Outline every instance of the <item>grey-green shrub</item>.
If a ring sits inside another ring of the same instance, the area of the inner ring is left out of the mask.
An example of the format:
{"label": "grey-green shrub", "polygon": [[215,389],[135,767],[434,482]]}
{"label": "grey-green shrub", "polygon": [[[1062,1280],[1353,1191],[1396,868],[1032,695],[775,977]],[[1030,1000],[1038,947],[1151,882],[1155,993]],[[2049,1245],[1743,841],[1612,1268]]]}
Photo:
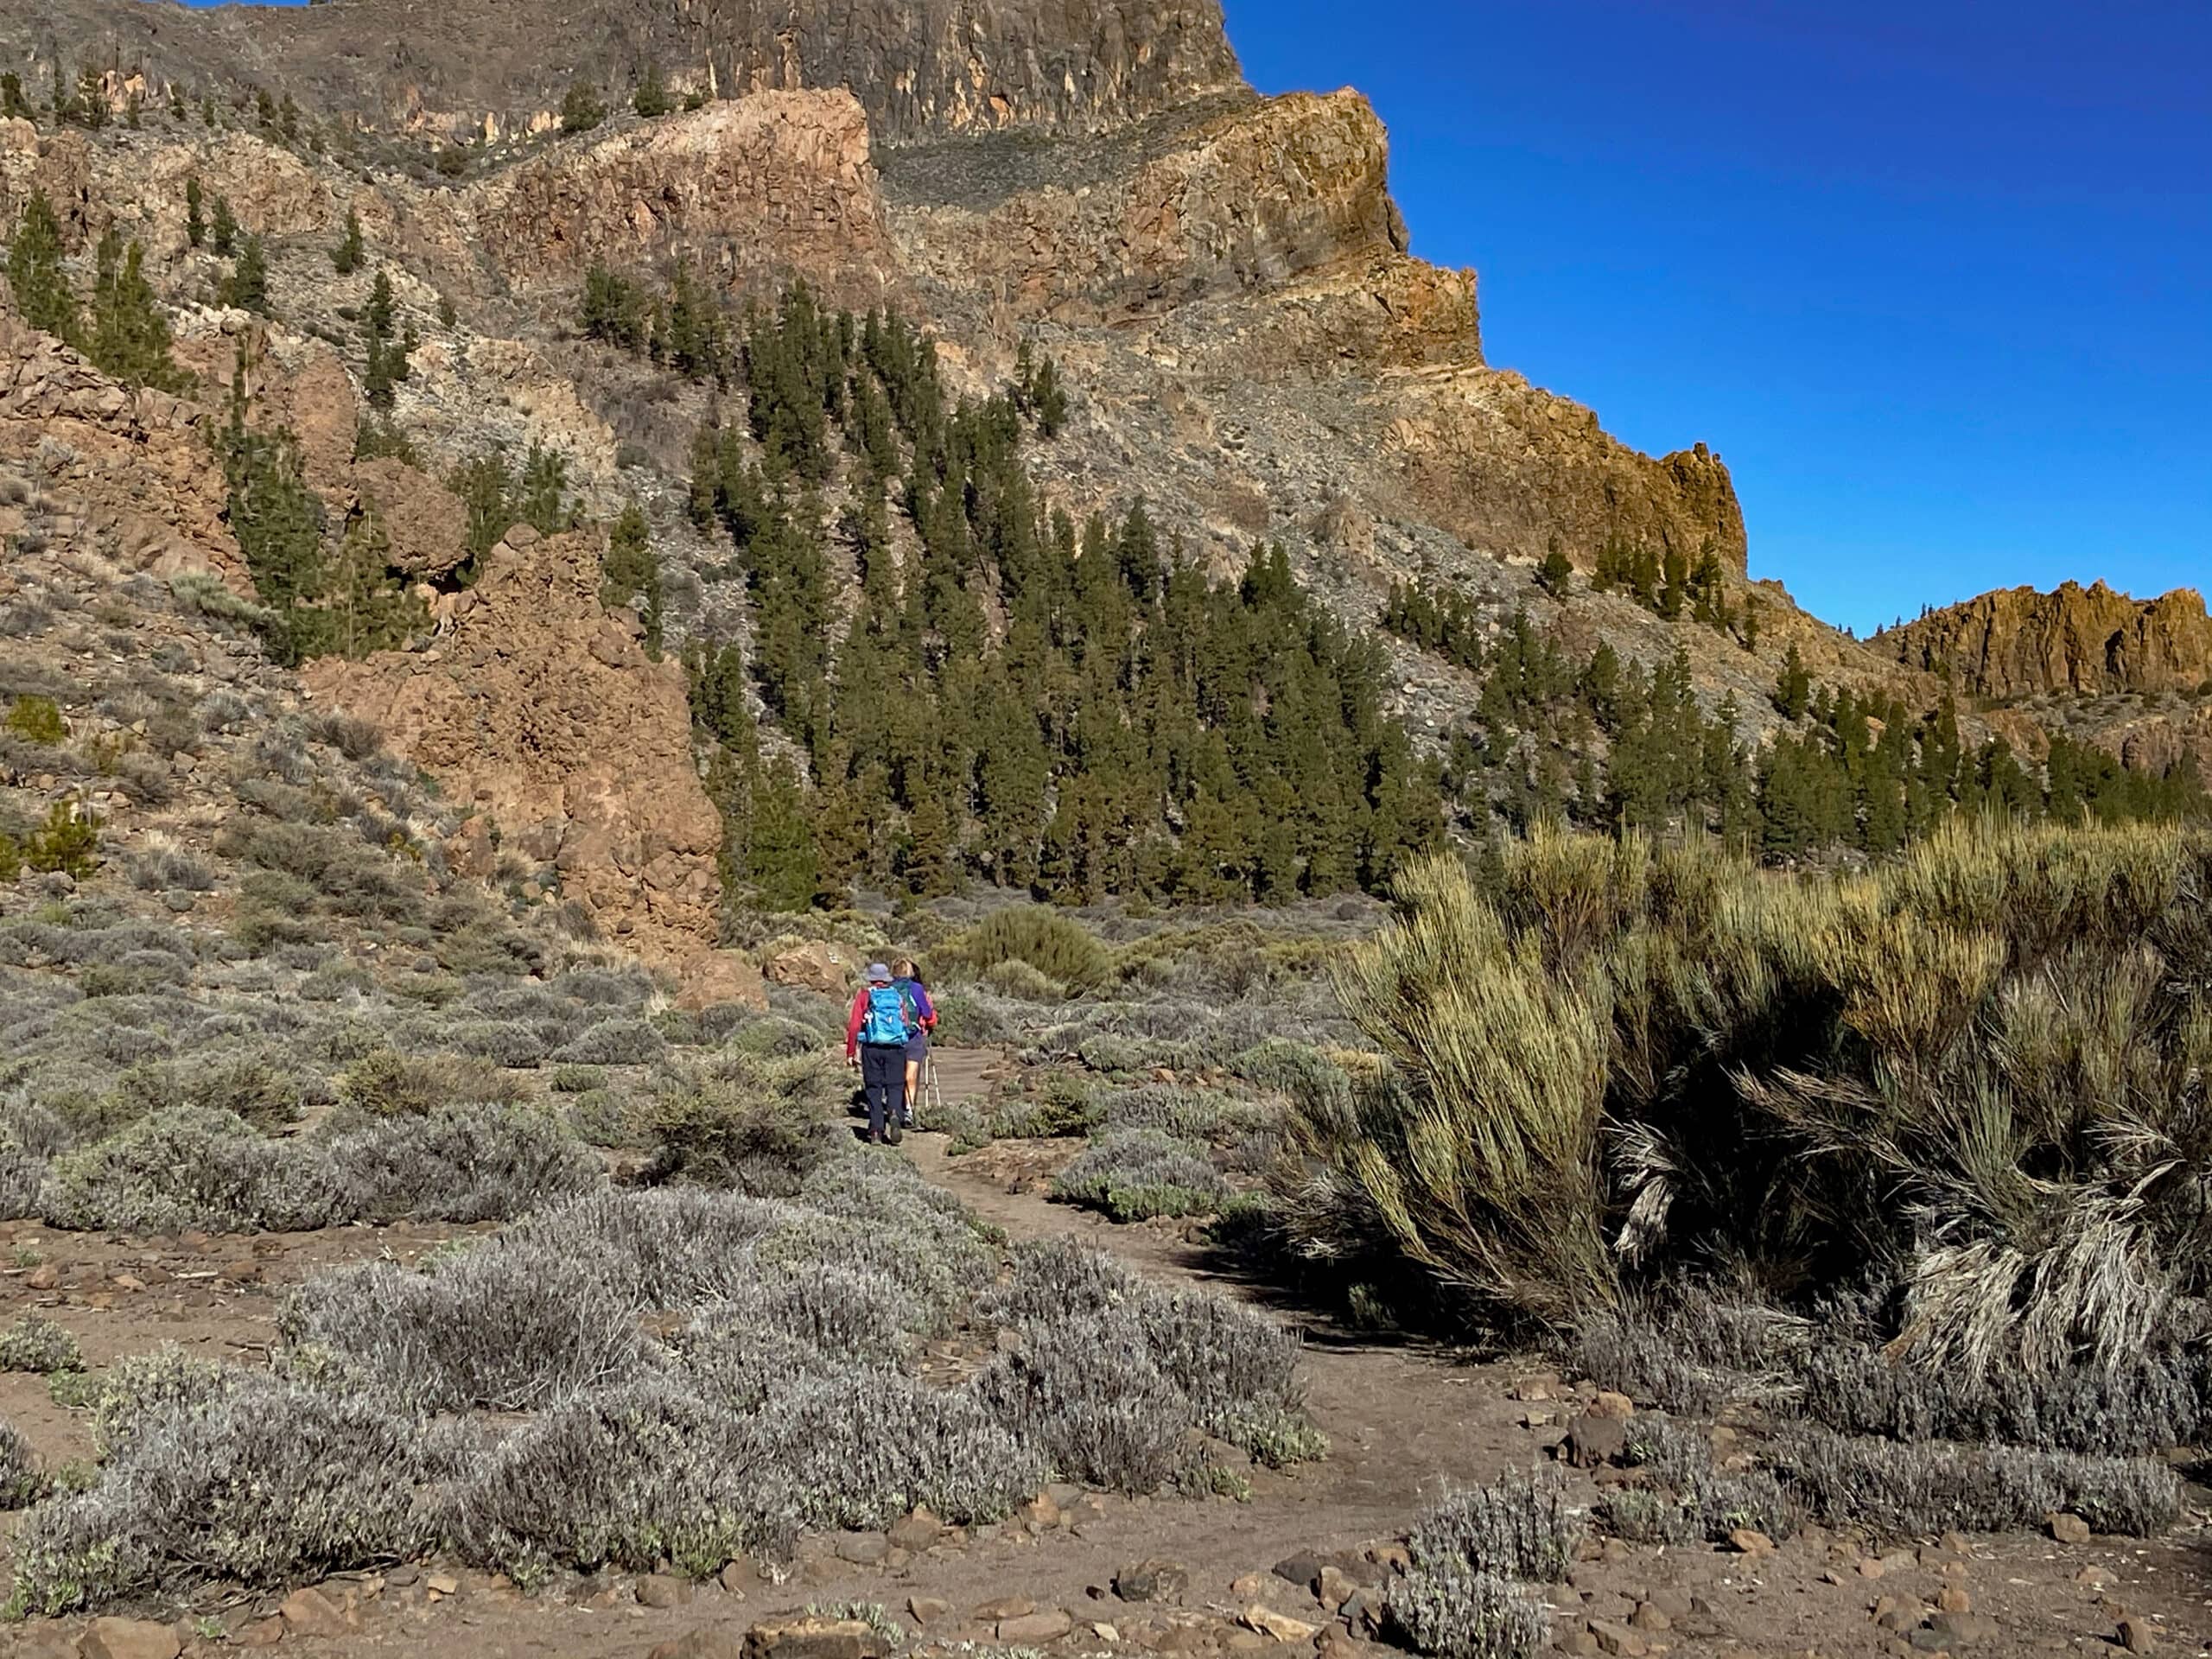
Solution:
{"label": "grey-green shrub", "polygon": [[153,1114],[92,1146],[63,1154],[52,1161],[38,1197],[42,1217],[55,1226],[81,1230],[100,1229],[148,1233],[313,1230],[339,1218],[340,1205],[321,1162],[292,1144],[267,1141],[233,1113],[182,1106]]}
{"label": "grey-green shrub", "polygon": [[1067,1165],[1053,1180],[1052,1195],[1061,1200],[1102,1211],[1119,1223],[1211,1213],[1228,1195],[1229,1186],[1202,1148],[1155,1128],[1110,1131]]}
{"label": "grey-green shrub", "polygon": [[47,1490],[47,1480],[29,1441],[13,1424],[0,1418],[0,1511],[19,1510],[36,1501]]}
{"label": "grey-green shrub", "polygon": [[1802,1429],[1777,1441],[1774,1461],[1784,1481],[1823,1522],[1859,1525],[1888,1537],[1919,1536],[1947,1530],[2003,1531],[2033,1527],[2052,1511],[2076,1512],[2098,1532],[2149,1536],[2171,1527],[2179,1514],[2180,1483],[2171,1470],[2158,1459],[2097,1457],[2030,1448],[1931,1444],[1909,1446]]}
{"label": "grey-green shrub", "polygon": [[374,1120],[334,1134],[321,1150],[337,1213],[348,1219],[385,1221],[410,1218],[461,1223],[513,1219],[564,1201],[605,1183],[600,1159],[548,1111],[474,1104],[434,1109],[417,1118]]}
{"label": "grey-green shrub", "polygon": [[74,1334],[57,1323],[37,1313],[25,1315],[0,1331],[0,1373],[8,1371],[46,1374],[84,1369],[81,1351]]}
{"label": "grey-green shrub", "polygon": [[111,1456],[89,1490],[52,1497],[29,1511],[15,1543],[13,1614],[48,1613],[181,1591],[213,1578],[269,1587],[377,1560],[406,1559],[430,1541],[416,1489],[424,1472],[423,1425],[372,1395],[325,1393],[252,1377],[208,1402],[153,1408],[138,1432]]}
{"label": "grey-green shrub", "polygon": [[553,1052],[553,1059],[563,1065],[628,1065],[653,1064],[668,1056],[670,1040],[651,1024],[639,1020],[609,1019],[593,1025]]}
{"label": "grey-green shrub", "polygon": [[347,1374],[426,1410],[540,1410],[589,1388],[627,1380],[648,1368],[654,1357],[638,1326],[639,1304],[603,1263],[583,1258],[559,1256],[503,1238],[438,1261],[425,1273],[381,1262],[364,1263],[314,1279],[290,1294],[280,1317],[279,1332],[290,1349],[335,1356]]}
{"label": "grey-green shrub", "polygon": [[1386,1612],[1390,1624],[1410,1648],[1439,1659],[1535,1659],[1548,1646],[1549,1613],[1544,1601],[1496,1575],[1478,1572],[1454,1557],[1431,1562],[1418,1562],[1406,1573],[1393,1580],[1386,1588]]}

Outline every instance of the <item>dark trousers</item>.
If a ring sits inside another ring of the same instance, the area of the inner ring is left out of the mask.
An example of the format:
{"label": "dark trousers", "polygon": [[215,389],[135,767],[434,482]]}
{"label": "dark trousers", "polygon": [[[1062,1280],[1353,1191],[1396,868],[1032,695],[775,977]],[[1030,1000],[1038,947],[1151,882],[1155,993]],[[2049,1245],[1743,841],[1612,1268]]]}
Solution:
{"label": "dark trousers", "polygon": [[868,1104],[871,1137],[880,1137],[901,1108],[904,1092],[905,1048],[903,1045],[862,1044],[860,1047],[862,1080]]}

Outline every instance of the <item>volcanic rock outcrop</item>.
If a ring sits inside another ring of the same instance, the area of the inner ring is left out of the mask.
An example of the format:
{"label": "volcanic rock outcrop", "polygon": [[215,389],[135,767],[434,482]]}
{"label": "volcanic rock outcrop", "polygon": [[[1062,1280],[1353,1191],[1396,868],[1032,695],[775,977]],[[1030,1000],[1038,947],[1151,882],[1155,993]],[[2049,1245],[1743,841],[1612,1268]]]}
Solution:
{"label": "volcanic rock outcrop", "polygon": [[677,665],[647,659],[634,614],[601,607],[600,538],[587,531],[546,538],[518,524],[486,556],[480,581],[453,603],[440,638],[425,651],[381,652],[359,663],[325,658],[304,671],[313,697],[377,725],[391,747],[439,779],[447,797],[476,810],[453,851],[462,873],[490,877],[510,849],[526,866],[556,868],[563,894],[581,903],[606,933],[677,976],[688,1004],[761,999],[759,971],[743,957],[717,950],[721,823],[692,765],[686,686]]}
{"label": "volcanic rock outcrop", "polygon": [[[62,342],[0,314],[0,458],[14,461],[17,471],[51,487],[67,501],[72,536],[80,529],[125,568],[165,575],[211,572],[243,595],[252,592],[242,558],[223,518],[227,486],[204,426],[211,417],[200,404],[155,390],[124,388],[98,371]],[[20,532],[26,502],[0,503],[0,531]]]}
{"label": "volcanic rock outcrop", "polygon": [[2181,588],[2150,601],[2137,601],[2099,582],[2088,588],[2070,582],[2049,594],[2025,587],[1996,591],[1938,611],[1881,636],[1879,643],[1902,663],[1949,677],[1961,690],[1980,696],[2007,698],[2055,692],[2082,694],[2193,691],[2212,680],[2212,626],[2201,594]]}

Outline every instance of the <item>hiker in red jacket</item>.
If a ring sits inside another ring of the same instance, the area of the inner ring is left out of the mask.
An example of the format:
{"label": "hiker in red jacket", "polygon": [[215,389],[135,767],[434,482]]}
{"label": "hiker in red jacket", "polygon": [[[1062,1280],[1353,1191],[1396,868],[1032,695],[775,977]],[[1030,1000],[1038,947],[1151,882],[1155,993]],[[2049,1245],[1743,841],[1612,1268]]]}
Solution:
{"label": "hiker in red jacket", "polygon": [[898,986],[887,964],[875,963],[868,968],[867,983],[856,995],[849,1017],[846,1047],[848,1065],[859,1066],[868,1105],[870,1144],[898,1144],[902,1138],[906,1046],[921,1025],[912,995]]}

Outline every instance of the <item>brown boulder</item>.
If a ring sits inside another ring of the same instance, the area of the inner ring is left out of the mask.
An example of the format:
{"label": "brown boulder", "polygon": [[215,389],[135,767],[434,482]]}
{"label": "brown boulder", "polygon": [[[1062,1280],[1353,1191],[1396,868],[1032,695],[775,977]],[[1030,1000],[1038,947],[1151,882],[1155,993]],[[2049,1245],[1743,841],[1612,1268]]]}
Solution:
{"label": "brown boulder", "polygon": [[467,560],[467,509],[444,486],[411,465],[391,456],[354,463],[351,476],[353,499],[359,508],[374,512],[388,539],[391,565],[413,578],[435,580],[449,576]]}
{"label": "brown boulder", "polygon": [[172,1626],[150,1621],[105,1617],[93,1619],[77,1643],[79,1659],[177,1659],[182,1646]]}
{"label": "brown boulder", "polygon": [[810,942],[772,950],[765,965],[766,976],[771,983],[803,988],[835,997],[856,984],[863,966],[855,953],[844,947],[827,942]]}

